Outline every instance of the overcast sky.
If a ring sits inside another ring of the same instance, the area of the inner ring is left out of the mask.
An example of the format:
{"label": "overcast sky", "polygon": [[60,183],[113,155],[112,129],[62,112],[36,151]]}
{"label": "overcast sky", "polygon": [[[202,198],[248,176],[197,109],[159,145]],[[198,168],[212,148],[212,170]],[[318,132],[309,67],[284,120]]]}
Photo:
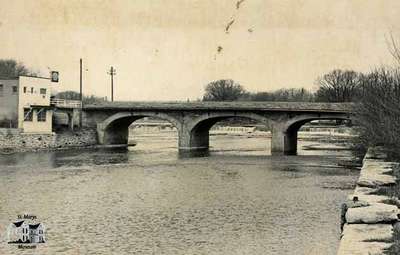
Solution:
{"label": "overcast sky", "polygon": [[[61,82],[55,86],[59,90],[79,90],[79,57],[84,59],[84,93],[110,97],[110,79],[106,70],[112,65],[118,70],[115,79],[115,100],[183,100],[200,98],[207,83],[214,80],[228,78],[233,79],[251,91],[264,91],[287,87],[298,87],[315,88],[314,81],[318,76],[335,68],[353,69],[357,71],[367,71],[376,66],[392,63],[385,39],[391,32],[400,40],[400,0],[245,0],[237,7],[236,1],[226,0],[115,0],[111,1],[73,0],[0,0],[0,58],[14,58],[39,71],[44,75],[48,75],[48,68],[60,71]],[[233,21],[226,34],[227,25]]]}

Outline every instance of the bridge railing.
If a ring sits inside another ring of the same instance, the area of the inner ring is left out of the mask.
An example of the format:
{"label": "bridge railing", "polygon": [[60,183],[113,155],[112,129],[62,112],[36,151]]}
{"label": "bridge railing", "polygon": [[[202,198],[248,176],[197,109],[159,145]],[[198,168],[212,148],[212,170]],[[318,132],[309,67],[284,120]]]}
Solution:
{"label": "bridge railing", "polygon": [[81,106],[81,101],[79,100],[71,100],[63,99],[53,98],[50,100],[50,104],[56,106],[56,107],[65,108],[80,108]]}

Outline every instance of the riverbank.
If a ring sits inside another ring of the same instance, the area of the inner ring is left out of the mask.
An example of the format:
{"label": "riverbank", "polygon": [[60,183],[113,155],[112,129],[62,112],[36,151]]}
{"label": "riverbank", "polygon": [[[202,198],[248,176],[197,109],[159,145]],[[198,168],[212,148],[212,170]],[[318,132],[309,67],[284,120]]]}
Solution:
{"label": "riverbank", "polygon": [[50,150],[59,150],[75,148],[93,147],[93,146],[97,145],[97,133],[93,130],[85,129],[77,131],[63,131],[59,133],[38,134],[34,133],[23,133],[16,129],[0,129],[0,154],[8,154],[18,152],[22,152]]}
{"label": "riverbank", "polygon": [[363,254],[399,254],[400,250],[399,241],[400,225],[399,220],[400,212],[399,208],[400,202],[398,198],[399,192],[399,187],[400,165],[396,162],[390,162],[386,153],[380,148],[370,148],[364,158],[363,164],[357,184],[353,194],[349,196],[348,201],[343,204],[342,211],[343,230],[338,255]]}

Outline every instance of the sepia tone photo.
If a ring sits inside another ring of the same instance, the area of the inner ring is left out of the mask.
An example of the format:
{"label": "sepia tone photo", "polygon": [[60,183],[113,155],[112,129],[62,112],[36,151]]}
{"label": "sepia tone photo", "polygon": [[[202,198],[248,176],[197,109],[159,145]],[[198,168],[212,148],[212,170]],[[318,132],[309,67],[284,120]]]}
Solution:
{"label": "sepia tone photo", "polygon": [[0,254],[97,254],[236,255],[311,255],[400,254],[400,2],[394,0],[104,0],[0,0]]}

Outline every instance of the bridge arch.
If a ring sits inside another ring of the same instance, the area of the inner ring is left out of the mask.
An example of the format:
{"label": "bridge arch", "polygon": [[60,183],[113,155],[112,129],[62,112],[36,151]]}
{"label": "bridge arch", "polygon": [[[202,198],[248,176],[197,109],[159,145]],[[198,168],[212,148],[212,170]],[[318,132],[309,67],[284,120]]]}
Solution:
{"label": "bridge arch", "polygon": [[203,114],[192,119],[185,125],[186,132],[181,132],[180,136],[185,136],[181,137],[179,146],[180,152],[191,151],[193,156],[197,154],[202,155],[206,152],[208,152],[209,146],[209,132],[212,126],[219,122],[223,120],[234,118],[244,118],[248,119],[255,120],[267,126],[270,124],[270,120],[266,117],[258,114],[252,113],[241,113],[231,112],[233,113],[225,112],[223,113],[216,112],[212,113]]}
{"label": "bridge arch", "polygon": [[285,121],[275,123],[272,130],[272,135],[271,146],[272,154],[278,154],[293,155],[297,154],[297,148],[298,132],[302,125],[315,120],[351,120],[349,115],[339,114],[303,114],[290,118]]}
{"label": "bridge arch", "polygon": [[100,144],[108,145],[117,144],[127,144],[129,136],[129,126],[135,121],[145,117],[152,117],[157,118],[168,121],[178,129],[178,133],[181,128],[181,124],[177,119],[170,115],[164,113],[150,112],[138,112],[140,113],[132,112],[120,112],[114,114],[110,116],[100,123],[97,124],[97,128],[98,138]]}

